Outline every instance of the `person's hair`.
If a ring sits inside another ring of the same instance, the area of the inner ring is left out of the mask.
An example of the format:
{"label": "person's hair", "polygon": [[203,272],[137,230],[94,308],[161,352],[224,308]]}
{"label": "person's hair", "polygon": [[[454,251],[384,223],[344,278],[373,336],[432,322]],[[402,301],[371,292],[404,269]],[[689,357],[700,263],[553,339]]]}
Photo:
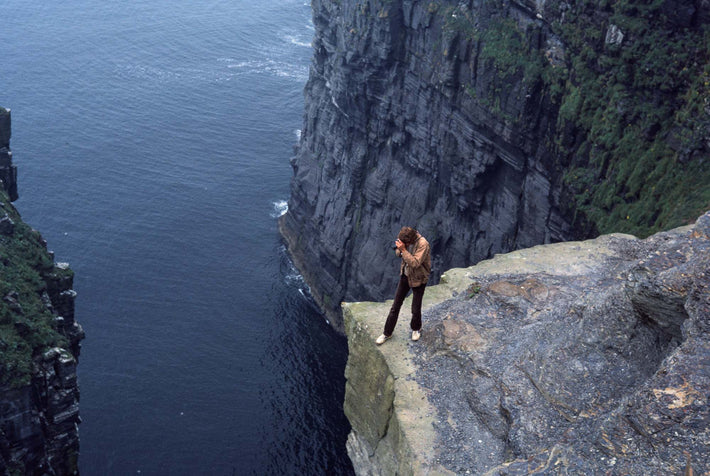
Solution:
{"label": "person's hair", "polygon": [[398,235],[398,239],[404,243],[408,245],[412,244],[415,242],[418,232],[413,228],[409,227],[405,226],[406,227],[402,227]]}

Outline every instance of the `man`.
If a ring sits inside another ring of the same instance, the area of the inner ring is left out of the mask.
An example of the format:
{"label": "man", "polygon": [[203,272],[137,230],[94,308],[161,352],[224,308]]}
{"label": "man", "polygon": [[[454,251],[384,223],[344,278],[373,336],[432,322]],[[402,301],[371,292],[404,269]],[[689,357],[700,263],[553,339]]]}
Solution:
{"label": "man", "polygon": [[420,339],[422,325],[421,314],[422,298],[431,270],[430,246],[427,240],[411,227],[402,227],[395,243],[395,254],[402,259],[400,270],[400,278],[393,303],[386,321],[384,331],[376,340],[376,345],[381,345],[392,336],[402,304],[411,288],[413,295],[411,310],[412,314],[410,326],[412,330],[412,340],[416,341]]}

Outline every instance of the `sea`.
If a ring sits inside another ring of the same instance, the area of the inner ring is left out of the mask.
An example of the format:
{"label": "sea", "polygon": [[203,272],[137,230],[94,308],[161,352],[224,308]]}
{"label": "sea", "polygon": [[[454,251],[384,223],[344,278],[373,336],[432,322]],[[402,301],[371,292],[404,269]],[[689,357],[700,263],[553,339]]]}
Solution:
{"label": "sea", "polygon": [[314,32],[310,4],[302,0],[73,0],[49,1],[1,0],[0,7],[0,106],[12,109],[12,151],[19,173],[19,200],[14,203],[24,220],[43,234],[58,262],[68,262],[75,272],[76,317],[87,333],[79,356],[81,469],[83,475],[306,475],[354,473],[344,447],[350,426],[342,411],[347,343],[315,306],[277,231],[277,218],[286,211],[292,172],[289,162],[299,138],[303,114],[303,89],[308,77]]}

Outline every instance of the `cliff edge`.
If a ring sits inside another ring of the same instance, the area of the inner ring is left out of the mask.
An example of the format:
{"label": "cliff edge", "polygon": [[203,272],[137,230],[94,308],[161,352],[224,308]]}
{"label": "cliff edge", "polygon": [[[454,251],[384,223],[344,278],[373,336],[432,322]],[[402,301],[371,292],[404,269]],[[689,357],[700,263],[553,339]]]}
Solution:
{"label": "cliff edge", "polygon": [[688,224],[710,207],[710,49],[710,3],[706,0],[611,0],[599,2],[575,0],[313,0],[314,54],[305,94],[305,110],[301,137],[292,163],[294,171],[288,210],[279,223],[295,263],[310,286],[315,300],[341,328],[340,301],[385,300],[396,286],[396,276],[372,264],[389,260],[390,245],[401,226],[414,226],[431,242],[435,270],[468,266],[493,255],[545,243],[592,238],[601,233],[622,232],[642,236]]}
{"label": "cliff edge", "polygon": [[0,235],[0,475],[42,474],[61,475],[78,474],[79,436],[79,393],[76,371],[77,361],[84,332],[74,318],[74,307],[73,272],[66,263],[55,263],[53,254],[46,248],[46,242],[39,233],[24,223],[11,201],[17,198],[16,170],[9,147],[10,133],[10,111],[0,107]]}
{"label": "cliff edge", "polygon": [[390,303],[343,303],[350,355],[346,370],[345,412],[352,425],[347,448],[358,474],[472,474],[502,475],[545,474],[681,474],[691,466],[700,475],[710,471],[710,271],[710,211],[690,225],[642,239],[620,234],[605,235],[593,240],[542,245],[497,256],[470,268],[452,269],[426,291],[422,340],[410,342],[407,315],[405,311],[392,339],[378,348],[373,341],[381,332]]}

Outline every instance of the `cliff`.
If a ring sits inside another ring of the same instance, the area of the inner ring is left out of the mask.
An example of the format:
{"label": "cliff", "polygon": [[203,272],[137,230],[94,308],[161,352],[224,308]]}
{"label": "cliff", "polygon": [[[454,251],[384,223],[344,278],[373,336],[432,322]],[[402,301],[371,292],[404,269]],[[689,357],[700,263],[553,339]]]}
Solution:
{"label": "cliff", "polygon": [[643,240],[620,234],[605,235],[593,240],[542,245],[497,256],[472,267],[447,271],[439,285],[426,289],[423,334],[416,344],[410,340],[406,321],[399,324],[392,339],[381,346],[374,345],[391,302],[343,304],[350,353],[346,370],[345,412],[352,425],[347,448],[358,474],[471,474],[484,475],[565,474],[681,474],[691,466],[699,475],[710,472],[710,263],[710,211],[692,225],[660,233]]}
{"label": "cliff", "polygon": [[73,273],[66,263],[54,263],[53,254],[46,249],[46,243],[39,233],[25,224],[11,202],[17,195],[16,170],[11,161],[10,141],[10,111],[0,108],[0,176],[2,183],[0,194],[0,318],[0,474],[46,474],[59,475],[78,474],[79,441],[78,436],[79,412],[78,408],[79,396],[76,368],[83,331],[74,318]]}
{"label": "cliff", "polygon": [[0,107],[0,179],[2,182],[2,186],[11,201],[17,200],[18,196],[17,189],[17,171],[16,167],[12,162],[12,153],[10,149],[11,125],[11,117],[10,110]]}
{"label": "cliff", "polygon": [[402,225],[416,226],[431,243],[436,270],[469,265],[499,253],[543,243],[586,238],[614,231],[640,236],[688,223],[710,206],[708,154],[710,147],[710,74],[707,25],[710,15],[707,1],[576,0],[514,1],[313,0],[314,57],[305,93],[306,105],[301,139],[292,162],[294,173],[288,211],[279,222],[291,254],[310,286],[314,297],[338,326],[341,300],[385,299],[395,288],[396,264],[389,268],[391,242]]}

